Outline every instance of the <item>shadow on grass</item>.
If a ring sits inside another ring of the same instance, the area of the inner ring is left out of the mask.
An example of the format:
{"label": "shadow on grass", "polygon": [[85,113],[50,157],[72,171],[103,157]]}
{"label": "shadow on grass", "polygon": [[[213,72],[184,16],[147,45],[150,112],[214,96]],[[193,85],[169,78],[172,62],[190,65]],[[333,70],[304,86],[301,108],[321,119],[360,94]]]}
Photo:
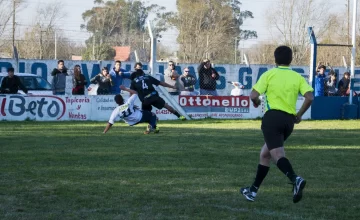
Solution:
{"label": "shadow on grass", "polygon": [[[152,146],[164,142],[169,146],[176,145],[197,145],[201,146],[206,145],[210,147],[224,147],[228,145],[242,147],[261,147],[263,143],[263,137],[259,127],[260,123],[255,121],[247,121],[243,126],[242,121],[230,121],[229,125],[223,121],[210,120],[210,122],[218,122],[214,124],[206,124],[207,120],[200,123],[187,123],[179,124],[172,122],[164,124],[160,124],[160,133],[156,134],[144,135],[145,124],[130,127],[122,123],[115,124],[111,130],[106,134],[102,134],[106,123],[92,122],[17,122],[6,122],[2,128],[0,128],[2,143],[9,145],[15,142],[24,141],[30,144],[42,145],[42,143],[55,145],[64,144],[68,144],[78,141],[80,145],[91,146],[95,144],[102,145],[110,142],[113,144],[127,144],[137,146]],[[317,146],[325,146],[334,147],[348,146],[360,147],[358,135],[360,134],[360,129],[295,129],[294,131],[284,146],[295,146],[305,148],[317,149]],[[201,127],[202,123],[207,127]],[[192,127],[195,125],[200,127]]]}

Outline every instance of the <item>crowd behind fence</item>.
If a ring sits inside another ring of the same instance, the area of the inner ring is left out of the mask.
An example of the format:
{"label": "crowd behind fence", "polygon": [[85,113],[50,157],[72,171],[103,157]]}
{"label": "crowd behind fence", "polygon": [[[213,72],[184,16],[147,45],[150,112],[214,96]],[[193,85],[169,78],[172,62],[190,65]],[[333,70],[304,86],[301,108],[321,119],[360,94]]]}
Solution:
{"label": "crowd behind fence", "polygon": [[[158,63],[155,72],[154,77],[169,84],[176,86],[176,89],[169,89],[168,92],[172,95],[210,95],[214,96],[218,95],[223,96],[229,95],[236,96],[249,96],[252,87],[258,79],[259,76],[274,66],[270,65],[253,65],[249,66],[241,65],[213,65],[210,60],[205,59],[200,64],[177,64],[171,61],[164,63]],[[25,70],[22,66],[26,66],[28,72],[35,74],[44,76],[44,70],[38,73],[39,67],[45,67],[45,80],[47,75],[53,91],[55,95],[60,95],[66,93],[66,95],[111,95],[120,93],[119,85],[131,86],[129,76],[135,69],[133,64],[107,61],[103,61],[98,63],[90,62],[59,61],[57,64],[52,61],[41,61],[45,63],[41,63],[37,60],[31,61],[26,60],[19,64],[19,69]],[[318,68],[318,74],[314,77],[314,81],[315,96],[348,96],[351,84],[349,74],[345,68],[330,68],[326,66],[323,68]],[[309,80],[308,67],[304,67],[292,66],[293,69]],[[352,82],[354,87],[355,95],[357,95],[360,75],[359,69],[355,69],[355,77]],[[149,73],[149,65],[143,65],[145,73]],[[1,62],[3,71],[5,63],[15,66],[10,62]],[[95,68],[97,64],[100,68]]]}

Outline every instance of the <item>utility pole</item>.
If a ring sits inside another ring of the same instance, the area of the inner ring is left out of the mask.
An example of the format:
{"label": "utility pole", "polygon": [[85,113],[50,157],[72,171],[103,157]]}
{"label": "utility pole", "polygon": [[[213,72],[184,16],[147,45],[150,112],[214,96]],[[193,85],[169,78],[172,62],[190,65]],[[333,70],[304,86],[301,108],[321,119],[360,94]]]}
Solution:
{"label": "utility pole", "polygon": [[350,82],[350,89],[349,100],[349,104],[352,105],[353,103],[353,94],[352,81],[354,80],[355,76],[355,71],[356,45],[356,30],[357,8],[357,0],[354,0],[353,7],[353,12],[352,31],[352,45],[351,62],[351,66],[350,75],[351,73]]}
{"label": "utility pole", "polygon": [[12,16],[13,18],[12,27],[13,25],[12,30],[12,42],[13,50],[14,52],[15,44],[15,24],[16,8],[16,0],[13,0],[13,16]]}
{"label": "utility pole", "polygon": [[54,31],[55,45],[55,56],[54,57],[56,61],[57,59],[57,37],[56,30]]}
{"label": "utility pole", "polygon": [[39,42],[40,46],[39,44],[40,48],[39,59],[43,59],[42,48],[42,31],[40,26],[40,33]]}
{"label": "utility pole", "polygon": [[234,53],[234,64],[238,63],[237,62],[237,37],[235,37],[234,46],[235,44]]}
{"label": "utility pole", "polygon": [[350,0],[347,0],[347,36],[346,34],[347,38],[347,43],[349,46],[350,42]]}
{"label": "utility pole", "polygon": [[95,32],[93,35],[93,44],[92,53],[93,57],[92,57],[94,61],[95,59]]}
{"label": "utility pole", "polygon": [[142,48],[145,49],[145,35],[144,37],[145,34],[143,32],[143,43]]}
{"label": "utility pole", "polygon": [[209,35],[207,35],[207,53],[206,58],[209,59]]}

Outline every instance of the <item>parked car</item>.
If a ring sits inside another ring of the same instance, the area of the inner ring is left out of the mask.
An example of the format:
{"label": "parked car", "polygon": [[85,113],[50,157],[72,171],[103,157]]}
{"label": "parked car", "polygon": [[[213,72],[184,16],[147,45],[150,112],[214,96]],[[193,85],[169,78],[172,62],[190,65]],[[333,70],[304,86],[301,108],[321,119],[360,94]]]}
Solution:
{"label": "parked car", "polygon": [[[53,95],[51,85],[50,83],[40,76],[28,73],[15,73],[20,79],[24,86],[28,89],[28,93],[35,95]],[[8,75],[7,73],[0,73],[0,86],[4,77]],[[20,94],[24,94],[22,90],[20,88],[18,92]]]}

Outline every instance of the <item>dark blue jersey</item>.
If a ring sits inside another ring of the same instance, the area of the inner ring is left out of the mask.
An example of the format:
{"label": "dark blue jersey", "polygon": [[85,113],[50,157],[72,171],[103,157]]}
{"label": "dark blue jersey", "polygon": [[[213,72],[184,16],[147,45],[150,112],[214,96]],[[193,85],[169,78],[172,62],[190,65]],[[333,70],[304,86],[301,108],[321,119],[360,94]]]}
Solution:
{"label": "dark blue jersey", "polygon": [[142,76],[138,76],[132,80],[131,84],[130,89],[135,90],[138,94],[139,99],[142,101],[145,99],[143,98],[147,98],[153,95],[158,95],[158,94],[153,85],[154,85],[158,86],[160,83],[160,81],[151,76],[147,75],[140,75]]}

